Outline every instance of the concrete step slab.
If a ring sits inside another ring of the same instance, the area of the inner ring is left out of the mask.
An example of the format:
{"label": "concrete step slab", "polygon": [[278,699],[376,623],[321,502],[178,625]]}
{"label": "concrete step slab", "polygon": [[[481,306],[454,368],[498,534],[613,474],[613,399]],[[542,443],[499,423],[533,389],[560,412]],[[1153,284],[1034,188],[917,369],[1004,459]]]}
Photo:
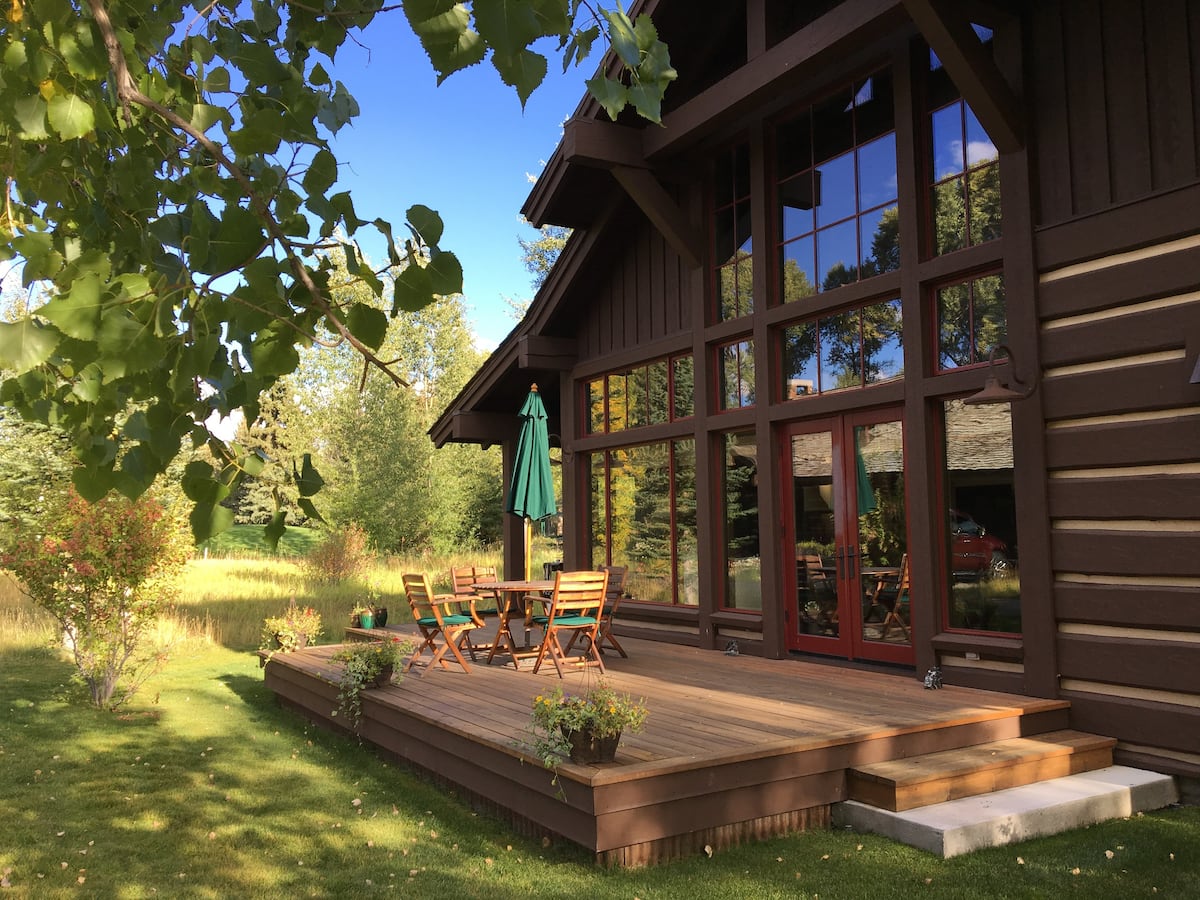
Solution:
{"label": "concrete step slab", "polygon": [[946,858],[983,848],[1001,846],[1168,806],[1178,801],[1178,789],[1172,777],[1119,765],[896,813],[850,800],[833,806],[833,824],[880,834]]}

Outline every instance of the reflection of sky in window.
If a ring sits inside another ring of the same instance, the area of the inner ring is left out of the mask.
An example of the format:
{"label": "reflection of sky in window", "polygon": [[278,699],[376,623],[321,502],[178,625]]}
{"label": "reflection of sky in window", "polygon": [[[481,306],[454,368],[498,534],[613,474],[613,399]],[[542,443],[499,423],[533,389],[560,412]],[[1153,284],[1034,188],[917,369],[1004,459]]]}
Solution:
{"label": "reflection of sky in window", "polygon": [[860,209],[868,209],[896,199],[897,191],[895,136],[894,132],[858,148]]}
{"label": "reflection of sky in window", "polygon": [[[998,155],[997,149],[970,108],[961,100],[933,113],[931,118],[934,152],[934,172],[936,182],[964,171],[964,155],[966,166],[974,166],[995,159]],[[967,142],[965,148],[963,142],[963,111],[966,115],[966,128]]]}
{"label": "reflection of sky in window", "polygon": [[968,166],[973,166],[997,157],[999,152],[969,106],[966,106],[967,160]]}
{"label": "reflection of sky in window", "polygon": [[817,169],[820,188],[819,194],[820,204],[817,208],[817,226],[827,225],[852,215],[856,212],[855,198],[854,157],[851,152],[822,163]]}
{"label": "reflection of sky in window", "polygon": [[[986,43],[993,39],[993,30],[985,26],[973,22],[971,26],[981,43]],[[940,68],[942,64],[934,51],[930,48],[930,70],[932,71]]]}
{"label": "reflection of sky in window", "polygon": [[856,228],[854,219],[817,232],[818,271],[819,277],[818,285],[821,289],[825,289],[825,280],[831,270],[840,263],[847,269],[856,269],[858,256]]}

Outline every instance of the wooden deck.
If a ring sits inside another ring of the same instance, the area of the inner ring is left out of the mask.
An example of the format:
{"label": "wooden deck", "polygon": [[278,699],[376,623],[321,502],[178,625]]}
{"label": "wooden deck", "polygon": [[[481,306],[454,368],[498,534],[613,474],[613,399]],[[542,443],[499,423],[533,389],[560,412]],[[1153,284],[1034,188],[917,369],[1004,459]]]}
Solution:
{"label": "wooden deck", "polygon": [[[634,865],[656,862],[791,831],[828,826],[830,805],[846,798],[847,768],[1066,727],[1068,703],[953,687],[931,692],[909,674],[890,675],[798,660],[768,660],[623,638],[630,659],[607,654],[608,680],[616,689],[646,698],[650,713],[644,732],[623,736],[616,763],[592,767],[565,763],[558,768],[558,782],[522,747],[533,698],[560,683],[552,668],[537,675],[498,663],[409,675],[394,685],[365,693],[360,736],[451,786],[473,803],[509,821],[521,832],[565,838],[592,850],[603,864]],[[336,705],[337,668],[330,664],[331,645],[273,657],[266,666],[266,683],[283,702],[322,724],[344,729],[345,720],[328,716]],[[568,691],[582,691],[597,672],[573,673],[562,682]]]}

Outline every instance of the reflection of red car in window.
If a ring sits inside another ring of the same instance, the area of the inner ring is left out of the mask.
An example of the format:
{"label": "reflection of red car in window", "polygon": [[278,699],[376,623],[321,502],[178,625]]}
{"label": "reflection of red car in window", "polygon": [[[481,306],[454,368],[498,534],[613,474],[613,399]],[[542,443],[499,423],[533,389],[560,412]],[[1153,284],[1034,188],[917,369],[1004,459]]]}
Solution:
{"label": "reflection of red car in window", "polygon": [[970,515],[951,509],[950,520],[952,539],[952,568],[955,573],[966,573],[978,577],[988,576],[997,578],[1010,572],[1011,564],[1006,554],[1006,543],[994,535],[988,534],[985,528],[977,523]]}

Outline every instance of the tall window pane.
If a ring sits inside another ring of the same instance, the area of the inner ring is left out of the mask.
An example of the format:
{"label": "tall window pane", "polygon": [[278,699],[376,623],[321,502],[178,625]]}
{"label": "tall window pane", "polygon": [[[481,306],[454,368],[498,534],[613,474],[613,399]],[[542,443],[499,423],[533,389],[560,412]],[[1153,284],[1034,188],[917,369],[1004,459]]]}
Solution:
{"label": "tall window pane", "polygon": [[641,601],[694,604],[698,602],[697,577],[695,453],[693,440],[634,445],[591,455],[588,460],[589,496],[590,557],[592,566],[610,564],[628,567],[627,585],[631,593]]}
{"label": "tall window pane", "polygon": [[[928,164],[934,252],[939,255],[999,238],[1001,232],[1001,217],[998,151],[970,108],[961,98],[956,87],[936,55],[931,53],[926,96],[929,112],[927,126],[932,153]],[[976,26],[976,33],[990,51],[991,32]]]}
{"label": "tall window pane", "polygon": [[1011,420],[1009,404],[967,406],[959,399],[944,403],[944,477],[946,504],[945,557],[950,590],[945,615],[948,628],[981,632],[1021,633],[1020,578],[1018,564]]}
{"label": "tall window pane", "polygon": [[723,524],[726,576],[725,605],[730,608],[762,611],[761,576],[757,487],[758,483],[756,438],[753,432],[728,433],[724,438],[723,493]]}
{"label": "tall window pane", "polygon": [[991,349],[1005,342],[1007,334],[1006,306],[1003,277],[995,274],[941,287],[935,293],[939,341],[938,365],[941,371],[985,362]]}
{"label": "tall window pane", "polygon": [[718,159],[713,186],[714,207],[712,211],[713,261],[712,280],[715,297],[715,317],[718,322],[749,315],[753,310],[753,251],[751,227],[749,148],[746,144],[740,144]]}
{"label": "tall window pane", "polygon": [[755,402],[755,376],[753,346],[753,341],[741,341],[718,347],[718,376],[720,380],[720,409],[732,409],[753,406]]}

